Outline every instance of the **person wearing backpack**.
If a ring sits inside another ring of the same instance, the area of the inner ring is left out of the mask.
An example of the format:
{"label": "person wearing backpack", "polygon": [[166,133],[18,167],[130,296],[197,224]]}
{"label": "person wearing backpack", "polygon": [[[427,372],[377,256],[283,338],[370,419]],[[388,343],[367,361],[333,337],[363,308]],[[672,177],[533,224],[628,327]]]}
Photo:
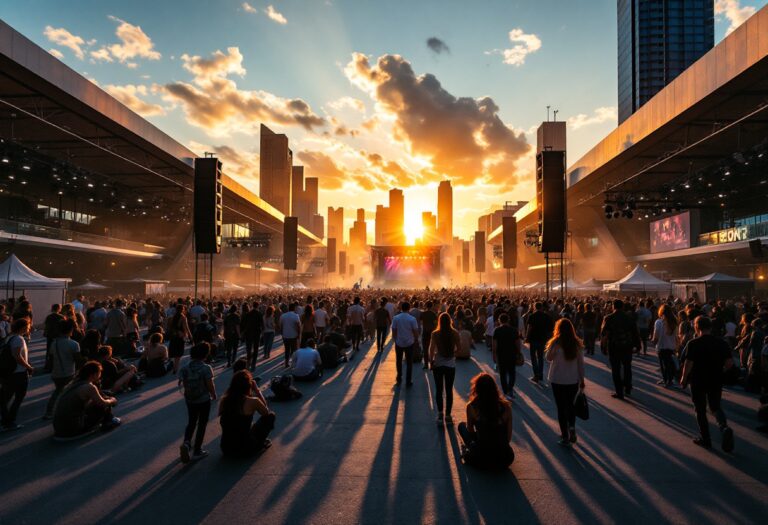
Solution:
{"label": "person wearing backpack", "polygon": [[52,342],[51,347],[52,366],[51,377],[54,384],[54,390],[49,399],[43,419],[52,419],[56,402],[64,387],[71,382],[75,375],[76,370],[76,366],[81,359],[80,348],[79,344],[71,338],[75,328],[75,322],[71,319],[66,319],[60,323],[59,336]]}
{"label": "person wearing backpack", "polygon": [[[180,370],[178,384],[182,387],[188,414],[188,423],[185,429],[183,442],[180,448],[181,461],[186,464],[191,460],[198,460],[208,456],[207,451],[203,450],[202,446],[211,408],[211,401],[217,398],[213,377],[213,368],[204,362],[210,351],[210,345],[204,341],[195,345],[191,350],[191,361]],[[191,443],[193,435],[195,435],[194,449],[192,449]]]}
{"label": "person wearing backpack", "polygon": [[[452,320],[449,314],[444,312],[438,318],[438,328],[431,333],[429,348],[429,357],[436,387],[436,403],[438,411],[437,421],[441,426],[444,420],[449,424],[453,423],[452,413],[453,397],[453,385],[455,377],[456,367],[455,354],[460,351],[460,339],[459,334],[453,327]],[[443,414],[443,391],[445,391],[445,420]]]}
{"label": "person wearing backpack", "polygon": [[34,371],[28,360],[28,351],[26,340],[30,332],[30,322],[28,318],[22,317],[13,321],[11,328],[11,334],[4,343],[0,355],[0,421],[3,431],[19,430],[23,426],[16,423],[17,413],[27,392],[30,377]]}

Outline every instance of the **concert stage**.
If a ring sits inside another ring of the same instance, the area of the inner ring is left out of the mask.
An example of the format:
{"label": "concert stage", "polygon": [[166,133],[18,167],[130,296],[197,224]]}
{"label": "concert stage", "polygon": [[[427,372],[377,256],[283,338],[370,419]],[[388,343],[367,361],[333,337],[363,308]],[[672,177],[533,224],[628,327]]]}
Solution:
{"label": "concert stage", "polygon": [[397,287],[420,287],[428,285],[433,281],[441,278],[441,252],[442,246],[371,246],[371,261],[375,284],[382,286]]}

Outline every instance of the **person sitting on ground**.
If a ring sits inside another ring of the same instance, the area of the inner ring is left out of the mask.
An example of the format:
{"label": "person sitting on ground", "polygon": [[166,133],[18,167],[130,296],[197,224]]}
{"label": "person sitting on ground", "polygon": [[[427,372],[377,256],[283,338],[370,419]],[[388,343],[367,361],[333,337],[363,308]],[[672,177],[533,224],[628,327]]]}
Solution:
{"label": "person sitting on ground", "polygon": [[[260,399],[267,406],[267,401],[258,385],[259,378],[255,376],[252,380],[252,384],[251,395]],[[239,371],[248,369],[248,361],[247,357],[241,357],[232,365],[233,374]]]}
{"label": "person sitting on ground", "polygon": [[323,344],[319,345],[317,349],[320,355],[324,368],[335,368],[338,364],[348,361],[344,351],[339,349],[339,347],[332,343],[330,334],[325,336],[324,335]]}
{"label": "person sitting on ground", "polygon": [[102,345],[102,337],[100,332],[95,329],[90,329],[85,332],[85,334],[80,344],[80,352],[85,359],[96,360],[98,355],[98,350]]}
{"label": "person sitting on ground", "polygon": [[514,453],[509,443],[512,436],[512,415],[510,405],[502,396],[493,377],[486,373],[481,373],[472,378],[470,396],[467,406],[467,422],[459,424],[458,430],[464,444],[462,451],[462,457],[467,464],[483,468],[494,468],[505,469],[514,461]]}
{"label": "person sitting on ground", "polygon": [[145,372],[146,377],[163,377],[173,368],[173,364],[169,359],[167,347],[163,343],[163,335],[160,333],[155,333],[150,336],[147,349],[143,354],[139,363],[139,370]]}
{"label": "person sitting on ground", "polygon": [[341,327],[341,323],[338,317],[333,317],[331,323],[331,330],[328,335],[331,343],[335,345],[339,348],[340,352],[343,352],[352,345],[347,339]]}
{"label": "person sitting on ground", "polygon": [[[251,395],[253,378],[249,371],[241,370],[234,374],[228,389],[222,398],[219,407],[220,424],[222,429],[220,445],[223,455],[233,457],[247,457],[271,446],[268,436],[274,427],[276,417],[260,399]],[[258,413],[260,417],[256,423],[252,424],[254,413]]]}
{"label": "person sitting on ground", "polygon": [[101,379],[102,367],[97,361],[88,361],[82,366],[74,380],[66,386],[59,396],[55,408],[53,418],[54,438],[59,439],[72,439],[90,433],[100,424],[103,431],[110,430],[120,425],[121,419],[112,416],[112,407],[116,406],[117,400],[113,397],[103,397],[96,386]]}
{"label": "person sitting on ground", "polygon": [[[180,448],[180,455],[182,463],[188,463],[191,459],[198,460],[208,456],[207,451],[203,450],[202,446],[211,408],[211,401],[216,399],[216,390],[213,381],[213,368],[204,362],[210,351],[210,345],[206,342],[202,342],[193,346],[190,352],[191,359],[189,363],[180,369],[178,383],[182,387],[188,414],[188,421],[184,434],[184,440]],[[194,450],[191,443],[193,435],[195,435]]]}
{"label": "person sitting on ground", "polygon": [[322,376],[323,363],[320,354],[315,348],[315,340],[310,338],[307,342],[306,346],[299,348],[291,357],[291,373],[296,381],[303,381],[308,382],[317,379]]}
{"label": "person sitting on ground", "polygon": [[105,345],[100,347],[97,353],[98,361],[102,367],[101,374],[101,389],[108,390],[113,393],[118,393],[133,388],[137,388],[140,384],[137,375],[137,370],[135,366],[131,365],[127,365],[120,359],[112,356],[112,347]]}

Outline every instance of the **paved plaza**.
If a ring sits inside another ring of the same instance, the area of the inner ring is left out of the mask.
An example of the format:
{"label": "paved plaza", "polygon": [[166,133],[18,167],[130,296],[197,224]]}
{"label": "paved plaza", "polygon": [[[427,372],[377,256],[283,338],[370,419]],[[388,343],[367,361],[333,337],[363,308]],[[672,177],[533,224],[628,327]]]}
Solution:
{"label": "paved plaza", "polygon": [[[395,388],[394,350],[390,341],[381,358],[367,344],[354,360],[327,374],[320,383],[299,385],[305,396],[297,402],[271,404],[278,416],[272,448],[251,461],[224,460],[218,449],[220,430],[217,418],[209,424],[205,445],[212,455],[199,462],[182,466],[177,453],[187,415],[173,376],[148,381],[141,390],[121,396],[116,412],[124,421],[119,429],[68,443],[53,442],[51,426],[40,419],[52,386],[47,375],[35,377],[20,414],[21,431],[0,435],[0,524],[103,523],[263,523],[267,524],[506,523],[759,523],[768,515],[768,439],[754,430],[756,400],[739,390],[726,391],[724,405],[737,439],[734,454],[722,454],[716,437],[713,452],[693,446],[695,423],[687,392],[658,387],[655,354],[635,359],[635,389],[631,402],[610,399],[610,374],[603,356],[587,357],[587,392],[591,400],[591,420],[579,423],[579,444],[570,450],[558,447],[554,404],[550,390],[529,383],[530,365],[518,369],[518,386],[513,408],[515,461],[507,472],[492,475],[466,467],[459,460],[459,439],[454,426],[436,426],[432,384],[420,366],[416,367],[413,388]],[[489,351],[480,344],[469,361],[457,362],[455,420],[463,420],[470,378],[480,371],[493,372]],[[281,350],[256,371],[264,379],[282,371]],[[231,378],[231,371],[218,367],[216,385],[220,395]],[[40,364],[39,344],[34,359]]]}

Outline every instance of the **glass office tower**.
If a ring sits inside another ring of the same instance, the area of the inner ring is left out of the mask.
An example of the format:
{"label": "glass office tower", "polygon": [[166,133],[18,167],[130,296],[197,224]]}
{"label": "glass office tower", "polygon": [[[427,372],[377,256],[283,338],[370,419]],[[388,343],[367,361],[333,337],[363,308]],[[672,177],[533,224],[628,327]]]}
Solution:
{"label": "glass office tower", "polygon": [[617,0],[618,44],[618,89],[619,123],[624,121],[677,76],[714,46],[714,4],[712,0]]}

